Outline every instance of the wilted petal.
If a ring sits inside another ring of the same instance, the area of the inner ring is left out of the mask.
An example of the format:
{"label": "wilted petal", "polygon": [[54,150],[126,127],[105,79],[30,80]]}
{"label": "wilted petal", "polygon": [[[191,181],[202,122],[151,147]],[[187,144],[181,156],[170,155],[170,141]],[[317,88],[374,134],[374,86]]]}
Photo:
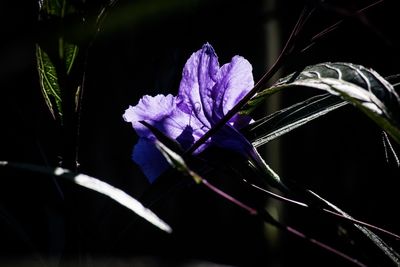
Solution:
{"label": "wilted petal", "polygon": [[155,146],[153,142],[145,138],[140,138],[138,142],[134,147],[132,158],[140,167],[142,171],[151,183],[158,177],[166,170],[168,169],[169,165],[165,158]]}

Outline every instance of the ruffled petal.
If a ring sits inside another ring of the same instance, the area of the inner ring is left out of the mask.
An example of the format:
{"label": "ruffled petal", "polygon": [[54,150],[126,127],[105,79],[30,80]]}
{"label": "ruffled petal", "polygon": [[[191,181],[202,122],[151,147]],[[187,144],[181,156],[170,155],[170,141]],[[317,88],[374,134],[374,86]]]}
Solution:
{"label": "ruffled petal", "polygon": [[136,162],[149,181],[151,183],[155,181],[162,173],[168,169],[169,164],[164,157],[158,150],[155,146],[153,142],[145,138],[140,138],[138,142],[134,147],[132,158],[134,162]]}
{"label": "ruffled petal", "polygon": [[[215,85],[212,92],[212,96],[215,100],[214,112],[213,117],[216,119],[221,118],[239,102],[254,86],[254,82],[252,72],[252,66],[247,60],[240,56],[234,56],[230,63],[225,64],[222,66],[218,76],[218,81]],[[238,121],[238,124],[245,124],[250,121],[250,117],[242,118],[238,115],[237,115],[231,119],[231,125]]]}
{"label": "ruffled petal", "polygon": [[[144,96],[135,107],[130,106],[123,115],[124,120],[131,123],[140,138],[133,151],[133,159],[140,167],[151,183],[169,166],[154,144],[155,135],[139,121],[145,121],[158,129],[171,139],[176,139],[185,151],[196,142],[247,94],[254,85],[251,64],[243,58],[238,56],[233,57],[230,63],[226,64],[220,69],[217,56],[212,46],[207,43],[199,50],[191,55],[183,70],[183,74],[177,98],[171,95]],[[195,155],[201,152],[211,144],[242,153],[246,153],[251,147],[248,141],[236,130],[249,123],[250,117],[236,115],[230,120],[230,124],[225,126],[197,149]]]}
{"label": "ruffled petal", "polygon": [[196,116],[199,121],[205,126],[209,128],[211,127],[211,120],[213,105],[213,101],[211,94],[212,89],[217,79],[219,68],[218,58],[217,57],[214,50],[211,45],[207,43],[199,50],[191,55],[188,61],[187,61],[183,70],[178,96],[178,105],[181,110],[189,114]]}
{"label": "ruffled petal", "polygon": [[[178,108],[172,112],[171,115],[167,117],[155,125],[158,129],[165,133],[169,137],[178,141],[185,150],[190,146],[202,136],[205,132],[207,130],[204,126],[195,116],[188,114]],[[187,135],[190,131],[191,136]]]}
{"label": "ruffled petal", "polygon": [[136,106],[133,107],[131,106],[126,110],[123,116],[124,120],[128,122],[131,122],[133,127],[139,136],[149,138],[153,136],[150,130],[142,124],[141,125],[140,121],[145,121],[154,126],[159,126],[159,123],[170,116],[176,108],[176,101],[175,97],[170,94],[166,96],[162,95],[158,95],[154,97],[146,95],[141,98]]}

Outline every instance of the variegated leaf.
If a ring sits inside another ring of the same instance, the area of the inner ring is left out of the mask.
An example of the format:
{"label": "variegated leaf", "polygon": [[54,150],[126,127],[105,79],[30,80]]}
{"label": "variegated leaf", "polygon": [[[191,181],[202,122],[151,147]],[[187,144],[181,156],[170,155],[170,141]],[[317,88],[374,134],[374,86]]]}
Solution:
{"label": "variegated leaf", "polygon": [[[244,109],[242,113],[248,113],[255,109],[262,101],[270,95],[284,89],[299,87],[305,87],[323,90],[335,96],[339,97],[345,101],[352,104],[361,110],[373,120],[385,131],[393,137],[396,142],[400,143],[400,98],[393,86],[375,71],[362,66],[349,63],[340,63],[323,63],[307,67],[300,72],[292,74],[280,80],[272,86],[257,94],[247,105]],[[290,125],[282,125],[283,131],[291,130]],[[293,117],[289,124],[296,124],[296,119]],[[306,116],[303,114],[297,119],[304,120]],[[327,113],[321,109],[319,115],[323,115]],[[315,110],[309,116],[315,116]],[[332,108],[328,105],[327,110]]]}

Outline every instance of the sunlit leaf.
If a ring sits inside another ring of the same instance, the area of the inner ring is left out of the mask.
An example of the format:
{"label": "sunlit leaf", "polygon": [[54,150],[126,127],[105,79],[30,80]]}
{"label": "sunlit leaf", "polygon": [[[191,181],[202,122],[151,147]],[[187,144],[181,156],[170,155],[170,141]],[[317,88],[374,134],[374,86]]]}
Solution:
{"label": "sunlit leaf", "polygon": [[347,104],[347,102],[329,94],[325,94],[323,95],[315,96],[291,106],[266,116],[252,123],[242,130],[242,132],[252,144],[256,147],[260,146],[311,121]]}
{"label": "sunlit leaf", "polygon": [[62,178],[81,186],[92,190],[109,197],[118,203],[127,208],[165,232],[171,233],[172,231],[171,227],[163,221],[155,214],[150,210],[145,207],[138,201],[121,190],[105,182],[93,177],[83,174],[79,174],[73,173],[66,169],[60,168],[52,168],[40,166],[38,165],[1,161],[0,166],[7,166],[21,170],[26,170],[43,174]]}
{"label": "sunlit leaf", "polygon": [[39,21],[46,25],[52,25],[52,27],[46,28],[45,37],[36,46],[36,55],[41,89],[48,107],[54,118],[59,119],[62,123],[63,113],[63,90],[71,90],[68,88],[63,88],[66,84],[60,85],[60,77],[65,78],[70,74],[79,50],[78,46],[67,41],[62,31],[62,27],[59,26],[66,14],[71,14],[77,12],[72,5],[68,5],[66,0],[40,0],[39,5],[40,10]]}
{"label": "sunlit leaf", "polygon": [[352,104],[361,110],[379,125],[384,130],[393,137],[396,142],[400,143],[400,98],[394,89],[392,85],[372,69],[368,69],[362,66],[348,63],[323,63],[307,67],[302,71],[298,73],[294,73],[278,81],[277,83],[261,92],[250,101],[243,111],[243,113],[248,113],[252,111],[270,95],[284,89],[304,87],[313,88],[323,90],[344,100]]}
{"label": "sunlit leaf", "polygon": [[72,68],[79,50],[78,46],[73,44],[67,43],[65,43],[64,48],[65,56],[65,60],[66,70],[67,74],[70,74]]}
{"label": "sunlit leaf", "polygon": [[47,105],[53,117],[56,118],[56,113],[58,118],[62,118],[62,107],[61,94],[60,87],[58,81],[58,77],[56,69],[50,58],[45,51],[43,51],[37,44],[36,48],[37,68],[38,68],[40,83],[42,92]]}

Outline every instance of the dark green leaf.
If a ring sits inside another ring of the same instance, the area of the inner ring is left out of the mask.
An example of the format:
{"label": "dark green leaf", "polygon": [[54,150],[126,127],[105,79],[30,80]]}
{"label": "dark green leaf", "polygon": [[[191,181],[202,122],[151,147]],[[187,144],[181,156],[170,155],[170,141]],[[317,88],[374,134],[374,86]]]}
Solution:
{"label": "dark green leaf", "polygon": [[268,96],[278,91],[289,88],[308,87],[326,91],[331,94],[339,97],[357,107],[373,120],[384,130],[393,137],[396,142],[400,143],[400,98],[394,89],[392,85],[372,69],[368,69],[362,66],[348,63],[322,63],[313,66],[309,66],[299,73],[292,74],[280,80],[271,87],[264,90],[254,97],[248,104],[243,111],[243,113],[249,113],[263,101]]}
{"label": "dark green leaf", "polygon": [[[400,255],[389,246],[378,236],[370,230],[366,228],[367,227],[355,223],[354,226],[372,241],[377,247],[381,249],[384,254],[397,266],[400,266]],[[323,198],[314,192],[310,190],[307,190],[308,196],[311,196],[313,200],[316,200],[322,203],[331,209],[332,209],[337,212],[350,219],[354,219],[351,216],[327,200]]]}
{"label": "dark green leaf", "polygon": [[47,105],[54,119],[55,118],[62,118],[62,109],[61,92],[60,87],[58,81],[58,77],[56,69],[50,58],[45,51],[43,51],[37,44],[36,49],[36,55],[41,89]]}
{"label": "dark green leaf", "polygon": [[78,46],[73,44],[67,43],[65,43],[64,48],[65,57],[66,71],[67,74],[70,74],[72,68],[79,50]]}
{"label": "dark green leaf", "polygon": [[258,147],[286,133],[336,109],[347,104],[348,103],[335,96],[328,94],[315,96],[284,109],[278,111],[252,123],[242,130],[242,132],[251,143],[256,147]]}
{"label": "dark green leaf", "polygon": [[[62,21],[67,13],[73,13],[77,11],[72,6],[67,4],[67,0],[44,0],[40,2],[40,13],[39,20],[45,24],[53,26],[46,28],[46,39],[40,41],[36,47],[36,55],[41,89],[48,107],[53,117],[62,120],[63,114],[63,90],[70,90],[67,88],[63,88],[64,84],[60,85],[60,77],[63,77],[63,81],[70,74],[79,50],[77,45],[66,41],[62,26],[61,28]],[[75,89],[79,91],[79,87]]]}

